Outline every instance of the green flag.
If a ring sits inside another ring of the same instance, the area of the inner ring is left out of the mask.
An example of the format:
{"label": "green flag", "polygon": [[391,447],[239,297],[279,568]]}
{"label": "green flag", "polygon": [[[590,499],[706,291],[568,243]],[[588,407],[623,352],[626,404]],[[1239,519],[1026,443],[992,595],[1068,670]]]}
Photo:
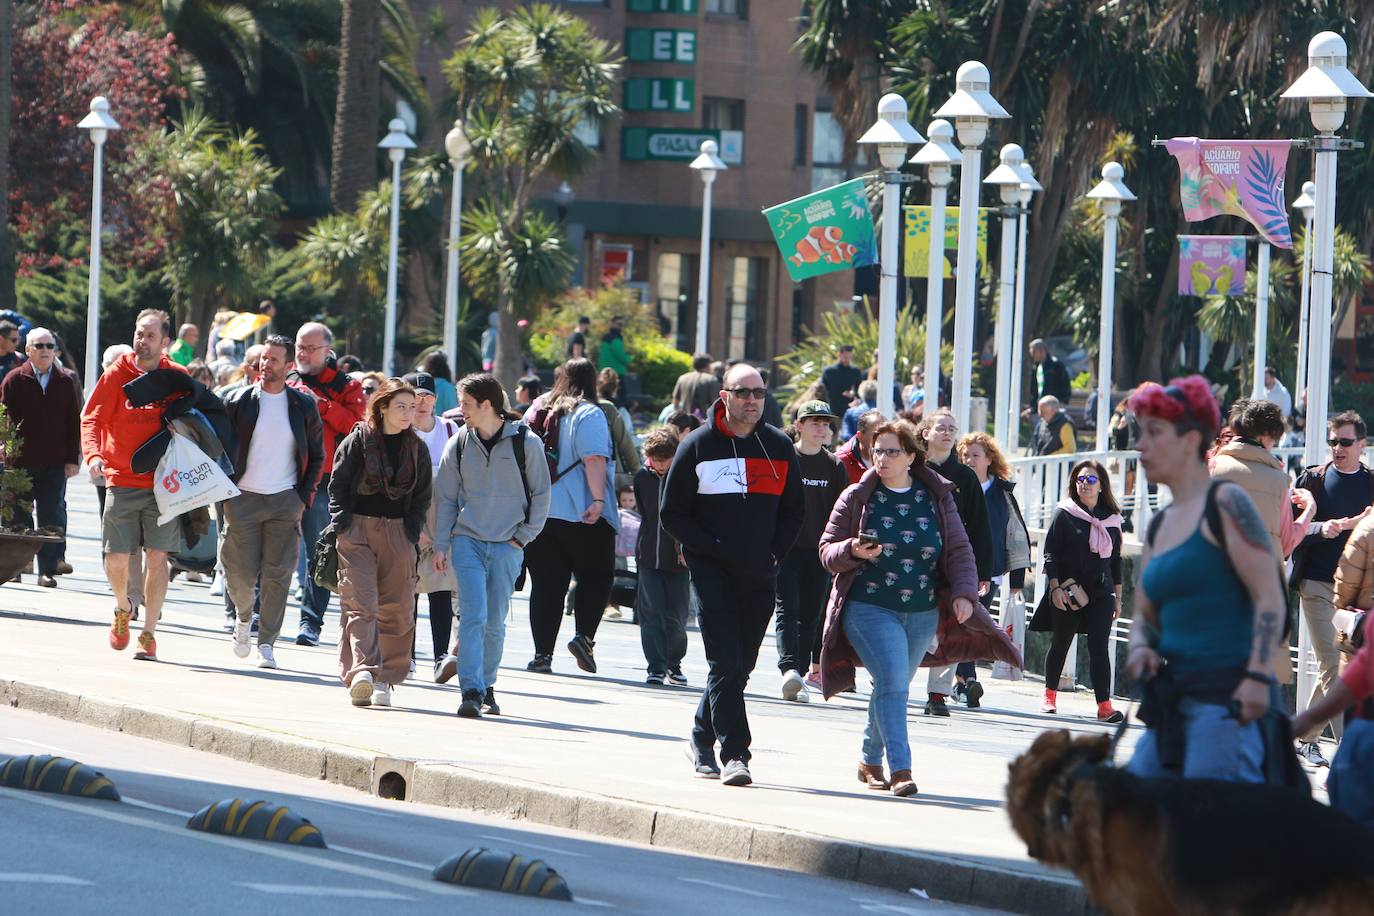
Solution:
{"label": "green flag", "polygon": [[832,272],[876,264],[879,259],[873,224],[862,179],[854,179],[763,211],[785,260],[790,277],[798,281]]}

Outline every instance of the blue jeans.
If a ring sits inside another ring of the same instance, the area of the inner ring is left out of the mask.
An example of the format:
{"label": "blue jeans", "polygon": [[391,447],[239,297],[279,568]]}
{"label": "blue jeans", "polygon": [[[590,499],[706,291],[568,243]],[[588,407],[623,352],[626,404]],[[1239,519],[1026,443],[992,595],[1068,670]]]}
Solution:
{"label": "blue jeans", "polygon": [[[312,505],[306,508],[301,518],[301,530],[307,556],[313,559],[319,535],[330,524],[328,487],[331,475],[327,473],[320,479]],[[309,625],[318,633],[323,631],[325,613],[328,609],[331,594],[329,590],[312,582],[307,583],[305,598],[301,605],[300,622],[302,628]]]}
{"label": "blue jeans", "polygon": [[494,685],[504,646],[506,614],[524,552],[506,542],[487,542],[459,535],[452,540],[450,559],[458,586],[459,620],[458,676],[461,692],[475,690],[482,693]]}
{"label": "blue jeans", "polygon": [[1374,830],[1374,721],[1366,719],[1354,719],[1347,725],[1337,754],[1331,762],[1328,788],[1331,806],[1341,811],[1368,829]]}
{"label": "blue jeans", "polygon": [[906,718],[910,684],[925,655],[938,626],[939,612],[898,612],[850,598],[845,604],[842,617],[843,630],[875,682],[869,701],[862,753],[864,764],[882,765],[885,750],[889,768],[893,771],[912,769]]}
{"label": "blue jeans", "polygon": [[688,647],[686,630],[690,589],[688,572],[641,568],[638,572],[637,610],[642,648],[646,659],[648,673],[663,675],[679,671]]}
{"label": "blue jeans", "polygon": [[1180,700],[1180,713],[1184,719],[1185,745],[1182,772],[1165,768],[1159,759],[1155,729],[1148,729],[1139,741],[1127,768],[1128,772],[1143,778],[1211,779],[1243,783],[1263,783],[1264,748],[1258,724],[1253,722],[1243,725],[1229,715],[1227,707],[1186,698]]}

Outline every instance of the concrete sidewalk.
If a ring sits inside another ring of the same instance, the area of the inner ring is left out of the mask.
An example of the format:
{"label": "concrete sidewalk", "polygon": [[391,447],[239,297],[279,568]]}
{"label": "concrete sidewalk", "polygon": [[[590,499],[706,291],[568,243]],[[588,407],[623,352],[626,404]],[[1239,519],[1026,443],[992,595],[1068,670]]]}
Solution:
{"label": "concrete sidewalk", "polygon": [[[523,595],[515,601],[498,689],[503,716],[458,720],[456,682],[442,687],[428,682],[428,622],[419,622],[419,676],[395,691],[393,709],[354,709],[337,677],[337,649],[332,642],[312,650],[278,642],[279,671],[261,671],[233,657],[220,603],[204,585],[174,583],[159,631],[159,664],[143,664],[106,646],[111,601],[99,572],[96,539],[73,535],[68,558],[79,570],[53,591],[26,584],[0,586],[0,693],[12,705],[213,752],[370,791],[387,772],[404,778],[406,797],[701,853],[927,893],[933,897],[1027,913],[1087,913],[1086,899],[1074,878],[1029,861],[1001,809],[1007,763],[1047,726],[1098,733],[1090,695],[1062,696],[1059,717],[1038,715],[1038,684],[989,681],[983,710],[954,709],[951,719],[927,719],[913,702],[910,721],[919,795],[910,801],[868,791],[855,780],[866,698],[858,694],[803,706],[781,701],[770,639],[749,687],[756,786],[739,790],[694,778],[682,750],[706,668],[695,632],[686,666],[692,689],[645,688],[636,627],[606,620],[598,637],[599,676],[582,675],[564,651],[556,657],[553,677],[525,673],[531,646]],[[73,531],[94,530],[94,499],[78,484],[72,495]],[[338,638],[337,613],[331,612],[324,637]],[[1119,753],[1129,754],[1134,728]],[[286,629],[294,633],[294,601]]]}

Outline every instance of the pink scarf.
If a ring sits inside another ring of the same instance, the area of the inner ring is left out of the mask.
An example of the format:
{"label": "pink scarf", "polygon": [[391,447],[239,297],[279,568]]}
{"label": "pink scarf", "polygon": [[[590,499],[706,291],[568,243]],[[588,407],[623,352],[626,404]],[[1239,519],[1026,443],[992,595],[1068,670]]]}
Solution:
{"label": "pink scarf", "polygon": [[1113,543],[1108,528],[1121,528],[1124,518],[1119,514],[1114,514],[1104,519],[1100,519],[1092,515],[1071,499],[1064,499],[1056,507],[1076,518],[1088,522],[1091,527],[1089,538],[1089,548],[1102,558],[1108,558],[1112,555]]}

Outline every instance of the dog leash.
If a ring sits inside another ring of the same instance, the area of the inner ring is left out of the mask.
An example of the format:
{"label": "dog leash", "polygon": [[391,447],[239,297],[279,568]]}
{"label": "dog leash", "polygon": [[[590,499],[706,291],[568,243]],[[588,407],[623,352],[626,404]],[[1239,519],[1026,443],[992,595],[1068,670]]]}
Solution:
{"label": "dog leash", "polygon": [[1142,697],[1143,692],[1141,682],[1137,681],[1128,697],[1128,707],[1122,721],[1117,725],[1111,741],[1105,763],[1110,766],[1115,767],[1115,755],[1120,742],[1129,727],[1132,715]]}

